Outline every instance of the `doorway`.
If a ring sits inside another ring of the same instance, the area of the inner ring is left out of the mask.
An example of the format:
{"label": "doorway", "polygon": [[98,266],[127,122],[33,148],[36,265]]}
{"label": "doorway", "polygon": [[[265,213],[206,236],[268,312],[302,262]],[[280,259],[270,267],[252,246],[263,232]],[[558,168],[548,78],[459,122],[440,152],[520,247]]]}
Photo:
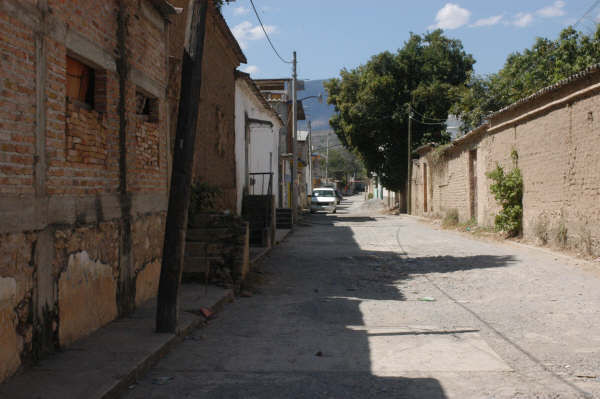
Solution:
{"label": "doorway", "polygon": [[477,200],[478,202],[477,193],[477,150],[476,149],[469,151],[469,167],[470,209],[470,218],[475,221],[477,221]]}
{"label": "doorway", "polygon": [[423,212],[426,213],[428,212],[428,184],[427,165],[425,162],[423,165]]}

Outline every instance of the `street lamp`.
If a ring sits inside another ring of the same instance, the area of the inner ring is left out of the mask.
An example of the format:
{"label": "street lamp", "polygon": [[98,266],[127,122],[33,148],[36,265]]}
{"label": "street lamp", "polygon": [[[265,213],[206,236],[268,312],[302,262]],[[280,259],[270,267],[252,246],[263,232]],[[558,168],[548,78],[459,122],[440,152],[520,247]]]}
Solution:
{"label": "street lamp", "polygon": [[305,97],[301,99],[297,100],[298,101],[302,101],[313,98],[317,98],[317,101],[321,104],[323,104],[323,94],[321,93],[318,94],[320,95],[316,95]]}

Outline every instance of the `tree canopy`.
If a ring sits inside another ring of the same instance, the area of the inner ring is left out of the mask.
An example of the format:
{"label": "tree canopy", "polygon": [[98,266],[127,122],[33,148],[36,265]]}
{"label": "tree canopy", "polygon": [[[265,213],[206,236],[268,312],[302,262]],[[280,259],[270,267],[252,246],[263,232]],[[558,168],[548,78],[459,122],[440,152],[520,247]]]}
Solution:
{"label": "tree canopy", "polygon": [[[343,148],[339,147],[334,149],[330,149],[328,157],[327,167],[330,175],[334,176],[338,179],[343,180],[345,185],[348,183],[349,178],[353,176],[359,179],[365,177],[365,173],[363,164],[357,156]],[[322,164],[322,168],[326,167]],[[323,159],[324,163],[325,159]]]}
{"label": "tree canopy", "polygon": [[453,106],[452,113],[456,114],[463,122],[463,130],[468,131],[480,125],[490,113],[498,110],[547,86],[551,85],[576,73],[593,64],[600,62],[600,27],[594,35],[587,35],[577,31],[570,26],[562,31],[557,39],[538,38],[533,46],[529,49],[509,55],[503,68],[497,73],[486,76],[479,76],[473,75],[457,94],[459,101]]}
{"label": "tree canopy", "polygon": [[457,100],[458,87],[463,86],[472,70],[475,59],[464,51],[461,41],[445,37],[440,29],[422,36],[412,33],[404,46],[395,53],[385,52],[375,55],[365,64],[351,70],[342,69],[339,77],[324,83],[329,95],[328,102],[335,106],[336,114],[330,119],[330,124],[344,145],[359,154],[369,172],[375,172],[380,176],[383,185],[392,190],[399,190],[405,187],[407,171],[407,140],[410,103],[414,111],[412,145],[413,149],[427,142],[443,143],[449,140],[443,123],[447,118],[449,109]]}

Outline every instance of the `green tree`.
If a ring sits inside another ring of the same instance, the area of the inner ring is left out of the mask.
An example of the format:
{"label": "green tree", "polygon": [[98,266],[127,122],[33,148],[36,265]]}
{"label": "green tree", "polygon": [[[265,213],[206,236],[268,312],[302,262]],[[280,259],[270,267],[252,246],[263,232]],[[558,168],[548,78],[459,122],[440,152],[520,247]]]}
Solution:
{"label": "green tree", "polygon": [[600,27],[593,36],[587,35],[577,31],[570,26],[562,31],[557,39],[538,38],[533,46],[529,49],[509,55],[504,66],[498,73],[485,76],[471,76],[466,85],[459,89],[457,95],[459,101],[452,106],[452,112],[462,119],[464,132],[470,130],[481,124],[489,114],[500,109],[545,87],[551,85],[576,73],[593,64],[600,62]]}
{"label": "green tree", "polygon": [[330,149],[327,166],[330,174],[338,179],[343,180],[344,184],[348,184],[348,179],[353,176],[360,178],[366,177],[364,167],[360,159],[355,155],[344,149]]}
{"label": "green tree", "polygon": [[335,106],[336,114],[330,119],[330,124],[344,145],[359,154],[367,170],[378,173],[384,186],[392,190],[400,190],[406,186],[407,158],[408,110],[411,103],[417,113],[413,125],[413,149],[426,142],[446,142],[449,138],[442,123],[447,117],[449,108],[457,101],[457,86],[465,83],[474,63],[472,56],[465,53],[461,42],[444,36],[440,29],[423,36],[412,34],[404,46],[395,53],[385,52],[375,55],[365,64],[351,70],[342,69],[340,76],[325,83],[329,95],[328,102]]}

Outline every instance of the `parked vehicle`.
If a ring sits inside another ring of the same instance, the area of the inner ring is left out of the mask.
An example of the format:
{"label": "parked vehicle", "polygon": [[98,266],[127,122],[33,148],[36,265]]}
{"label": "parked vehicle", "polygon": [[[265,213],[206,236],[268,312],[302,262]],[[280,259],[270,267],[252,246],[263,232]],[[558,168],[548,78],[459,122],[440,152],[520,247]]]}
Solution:
{"label": "parked vehicle", "polygon": [[334,213],[336,213],[336,205],[337,199],[335,191],[333,188],[323,187],[321,188],[315,188],[312,193],[311,198],[311,213],[319,211],[324,211]]}

